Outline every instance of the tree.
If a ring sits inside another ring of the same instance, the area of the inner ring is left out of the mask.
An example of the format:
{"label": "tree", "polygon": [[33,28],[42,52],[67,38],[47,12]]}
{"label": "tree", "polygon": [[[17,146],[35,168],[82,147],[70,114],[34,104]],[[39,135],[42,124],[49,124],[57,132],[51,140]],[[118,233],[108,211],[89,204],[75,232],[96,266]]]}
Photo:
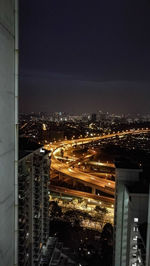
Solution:
{"label": "tree", "polygon": [[49,206],[50,216],[52,218],[58,218],[59,216],[59,219],[62,215],[62,209],[61,208],[56,201],[50,201],[50,208]]}
{"label": "tree", "polygon": [[80,225],[81,222],[85,219],[90,219],[92,218],[91,215],[90,215],[86,212],[79,210],[69,210],[65,212],[64,217],[65,219],[70,221],[73,225]]}
{"label": "tree", "polygon": [[103,228],[101,235],[101,239],[103,240],[107,240],[108,244],[109,243],[111,242],[112,244],[113,234],[113,228],[112,224],[108,223],[106,223]]}
{"label": "tree", "polygon": [[100,212],[104,214],[107,214],[108,212],[108,211],[105,207],[97,206],[96,205],[95,210],[96,212]]}
{"label": "tree", "polygon": [[108,211],[105,207],[97,206],[96,205],[95,210],[96,213],[93,219],[93,221],[99,222],[101,226],[101,228],[102,228],[104,224],[105,216],[108,212]]}
{"label": "tree", "polygon": [[105,266],[111,266],[112,264],[113,247],[113,227],[110,223],[106,223],[104,227],[103,228],[101,235],[101,247],[102,261],[102,265]]}

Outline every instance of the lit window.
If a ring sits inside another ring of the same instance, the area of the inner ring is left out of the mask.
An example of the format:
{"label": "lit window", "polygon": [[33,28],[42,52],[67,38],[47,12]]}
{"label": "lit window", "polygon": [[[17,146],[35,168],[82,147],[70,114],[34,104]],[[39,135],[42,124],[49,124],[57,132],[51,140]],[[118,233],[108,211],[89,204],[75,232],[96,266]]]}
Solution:
{"label": "lit window", "polygon": [[135,241],[137,241],[137,236],[134,236],[133,239]]}
{"label": "lit window", "polygon": [[138,222],[139,219],[138,218],[134,218],[134,222]]}
{"label": "lit window", "polygon": [[45,149],[44,151],[41,147],[40,152],[41,153],[45,153]]}

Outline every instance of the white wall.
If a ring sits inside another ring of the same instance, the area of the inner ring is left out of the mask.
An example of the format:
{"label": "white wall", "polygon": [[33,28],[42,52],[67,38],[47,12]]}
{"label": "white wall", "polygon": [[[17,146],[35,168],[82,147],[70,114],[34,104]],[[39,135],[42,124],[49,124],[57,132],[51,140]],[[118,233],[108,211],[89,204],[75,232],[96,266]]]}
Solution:
{"label": "white wall", "polygon": [[15,174],[15,141],[16,135],[15,131],[16,129],[15,122],[16,124],[15,111],[15,75],[14,65],[15,61],[14,32],[14,14],[15,0],[0,0],[0,265],[5,266],[12,266],[14,263],[14,248],[15,228],[14,224],[15,218]]}

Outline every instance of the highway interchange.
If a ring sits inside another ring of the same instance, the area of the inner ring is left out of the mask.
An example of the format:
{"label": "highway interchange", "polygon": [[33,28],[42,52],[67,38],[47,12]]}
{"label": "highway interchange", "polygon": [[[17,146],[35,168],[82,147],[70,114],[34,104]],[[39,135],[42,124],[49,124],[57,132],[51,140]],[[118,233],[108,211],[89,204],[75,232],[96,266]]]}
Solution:
{"label": "highway interchange", "polygon": [[[81,157],[72,155],[72,150],[75,150],[79,146],[92,143],[101,140],[124,136],[124,135],[133,134],[149,133],[150,129],[146,128],[147,129],[141,128],[143,129],[133,129],[115,133],[89,138],[83,138],[71,140],[66,140],[58,142],[54,142],[47,145],[45,145],[45,149],[51,150],[52,155],[51,164],[51,168],[64,176],[67,176],[75,180],[77,180],[86,185],[92,187],[92,191],[97,190],[104,192],[108,194],[108,196],[95,195],[95,193],[88,193],[62,187],[58,186],[50,186],[51,191],[59,192],[65,194],[86,198],[91,198],[105,202],[110,205],[114,204],[114,200],[112,197],[115,191],[115,181],[110,180],[109,177],[113,175],[109,173],[99,173],[98,176],[91,173],[87,173],[80,169],[79,166],[81,163],[91,158],[94,152],[94,150],[88,153]],[[114,164],[107,162],[90,162],[92,164],[114,168],[116,168]],[[62,149],[65,155],[61,155]]]}

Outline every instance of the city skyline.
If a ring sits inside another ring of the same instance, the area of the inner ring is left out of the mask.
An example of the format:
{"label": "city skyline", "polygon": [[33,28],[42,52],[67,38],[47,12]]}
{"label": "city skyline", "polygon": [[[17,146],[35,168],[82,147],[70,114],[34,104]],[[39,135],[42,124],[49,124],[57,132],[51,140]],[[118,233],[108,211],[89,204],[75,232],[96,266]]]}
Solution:
{"label": "city skyline", "polygon": [[121,3],[119,1],[106,3],[101,3],[97,1],[91,6],[90,1],[82,2],[75,2],[47,1],[41,6],[41,1],[36,1],[36,9],[35,6],[35,1],[20,1],[20,111],[42,111],[53,112],[59,110],[70,112],[95,112],[99,107],[106,112],[125,113],[149,113],[150,83],[149,73],[150,51],[149,46],[150,42],[149,31],[150,21],[149,16],[150,6],[148,1],[142,3],[135,0],[131,2]]}
{"label": "city skyline", "polygon": [[80,112],[63,112],[62,110],[58,110],[53,112],[52,111],[50,112],[38,110],[37,112],[35,111],[24,112],[20,112],[20,116],[23,115],[46,116],[50,117],[53,116],[57,116],[61,118],[62,117],[86,117],[90,120],[92,117],[92,115],[96,115],[96,119],[97,118],[101,119],[100,118],[101,115],[105,117],[105,119],[113,117],[111,118],[134,118],[136,119],[145,118],[149,119],[150,117],[150,112],[144,113],[116,113],[109,111],[111,112],[105,112],[102,110],[97,110],[94,112],[84,112],[86,111]]}

